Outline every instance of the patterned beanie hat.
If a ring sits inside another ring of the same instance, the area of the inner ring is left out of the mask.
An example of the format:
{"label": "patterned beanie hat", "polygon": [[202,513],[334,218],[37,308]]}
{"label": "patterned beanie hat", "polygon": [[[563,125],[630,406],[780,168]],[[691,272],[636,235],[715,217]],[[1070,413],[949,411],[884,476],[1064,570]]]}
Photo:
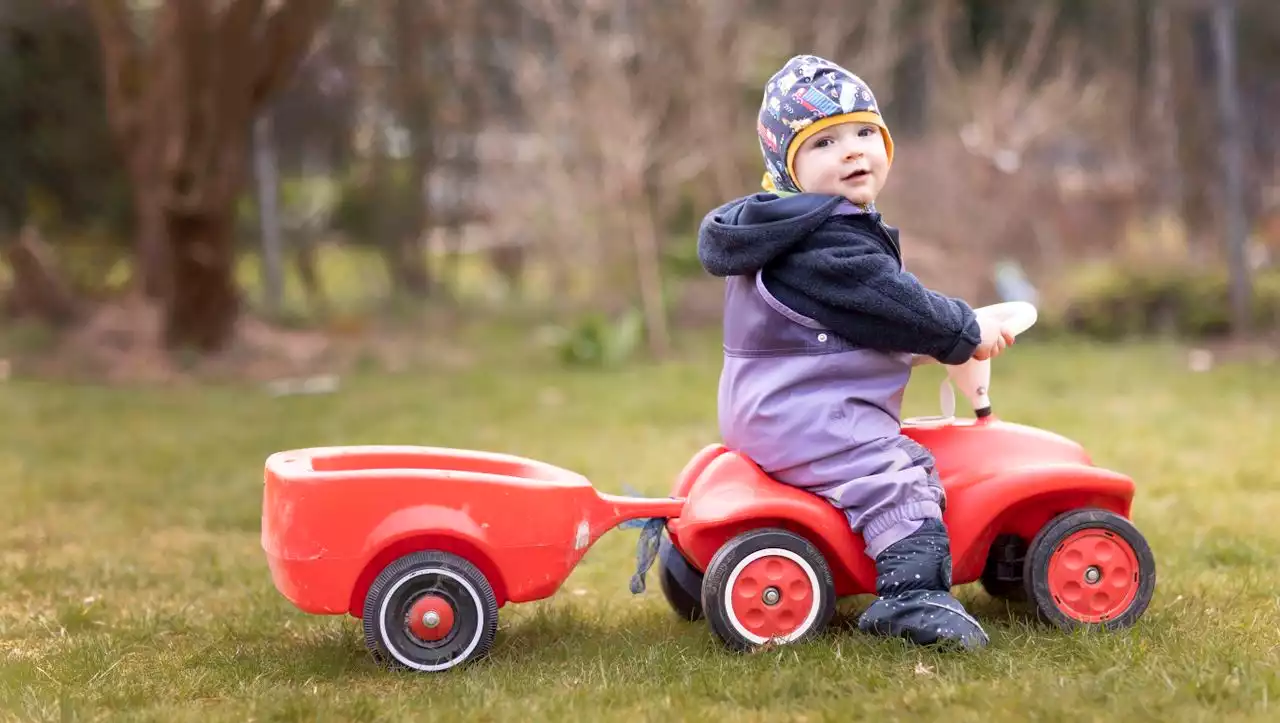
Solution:
{"label": "patterned beanie hat", "polygon": [[843,122],[867,122],[880,127],[889,163],[893,161],[893,142],[869,86],[857,76],[836,64],[813,55],[798,55],[791,59],[768,81],[759,113],[757,128],[766,168],[762,185],[767,191],[800,192],[794,173],[794,157],[803,141],[823,129]]}

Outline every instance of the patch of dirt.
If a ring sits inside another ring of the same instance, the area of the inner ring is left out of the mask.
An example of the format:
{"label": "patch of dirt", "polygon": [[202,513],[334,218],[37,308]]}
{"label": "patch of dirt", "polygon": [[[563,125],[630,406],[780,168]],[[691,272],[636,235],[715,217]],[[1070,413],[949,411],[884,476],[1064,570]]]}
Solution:
{"label": "patch of dirt", "polygon": [[164,349],[162,308],[136,295],[100,303],[86,312],[82,322],[60,334],[55,344],[45,350],[15,350],[3,363],[6,375],[82,380],[121,385],[179,384],[213,380],[261,382],[290,378],[340,374],[358,367],[372,366],[390,371],[399,371],[422,362],[452,366],[468,364],[469,354],[432,334],[429,344],[420,328],[415,333],[379,328],[359,320],[339,320],[322,329],[284,328],[248,314],[241,316],[232,341],[219,353],[202,357]]}

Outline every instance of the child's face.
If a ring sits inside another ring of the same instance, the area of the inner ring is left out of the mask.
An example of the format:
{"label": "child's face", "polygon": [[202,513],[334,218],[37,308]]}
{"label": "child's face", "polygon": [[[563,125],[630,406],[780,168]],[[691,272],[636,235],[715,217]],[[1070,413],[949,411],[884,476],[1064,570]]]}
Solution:
{"label": "child's face", "polygon": [[865,205],[874,201],[885,183],[889,167],[885,145],[878,127],[870,123],[850,122],[828,127],[806,139],[795,155],[794,163],[797,186],[804,192],[843,196],[855,204]]}

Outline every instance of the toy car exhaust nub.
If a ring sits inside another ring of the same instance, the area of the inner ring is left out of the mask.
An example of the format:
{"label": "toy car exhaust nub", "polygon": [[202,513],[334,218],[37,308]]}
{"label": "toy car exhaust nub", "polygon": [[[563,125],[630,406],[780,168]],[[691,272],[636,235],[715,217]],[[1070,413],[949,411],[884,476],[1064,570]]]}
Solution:
{"label": "toy car exhaust nub", "polygon": [[[412,446],[338,446],[279,452],[266,459],[261,539],[274,585],[297,608],[311,614],[348,614],[362,620],[367,647],[386,666],[435,673],[487,656],[496,635],[498,610],[504,606],[552,596],[601,535],[629,520],[648,520],[642,539],[640,577],[651,559],[643,543],[655,541],[661,588],[674,613],[687,620],[706,619],[713,634],[734,651],[809,640],[826,628],[838,597],[875,592],[875,567],[842,512],[821,498],[771,479],[745,455],[713,443],[696,453],[674,480],[669,498],[650,499],[602,494],[582,475],[544,462],[495,452]],[[1080,445],[1057,434],[985,415],[971,420],[945,415],[904,420],[902,432],[932,451],[948,499],[944,515],[951,539],[954,585],[979,581],[992,596],[1029,601],[1041,619],[1065,630],[1081,627],[1114,630],[1131,626],[1144,614],[1154,593],[1156,574],[1153,552],[1129,519],[1135,487],[1130,477],[1095,466]],[[989,409],[987,365],[947,371],[977,408]]]}

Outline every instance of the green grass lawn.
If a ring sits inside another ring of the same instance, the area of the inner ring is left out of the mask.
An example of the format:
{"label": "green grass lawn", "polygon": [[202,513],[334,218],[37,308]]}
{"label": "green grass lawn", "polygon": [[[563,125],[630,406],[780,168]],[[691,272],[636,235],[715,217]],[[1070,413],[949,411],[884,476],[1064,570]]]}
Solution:
{"label": "green grass lawn", "polygon": [[[681,623],[667,611],[652,571],[646,595],[628,593],[637,531],[613,531],[600,540],[554,599],[502,609],[498,639],[489,660],[439,677],[386,673],[367,659],[357,620],[304,615],[291,607],[272,587],[259,544],[262,461],[273,451],[297,446],[360,443],[414,443],[492,449],[533,456],[584,472],[603,490],[621,491],[624,484],[661,496],[689,455],[714,438],[715,344],[704,339],[684,362],[606,372],[569,372],[529,354],[464,370],[348,378],[334,396],[272,398],[256,388],[230,386],[169,391],[66,386],[18,380],[0,386],[0,712],[14,720],[615,720],[1263,721],[1280,719],[1280,435],[1280,387],[1274,366],[1221,366],[1203,375],[1188,372],[1182,355],[1166,347],[1101,348],[1024,342],[997,361],[993,392],[998,415],[1067,434],[1087,445],[1098,463],[1132,474],[1140,483],[1134,518],[1158,557],[1159,586],[1146,618],[1125,634],[1071,636],[1031,623],[971,585],[957,589],[992,634],[991,648],[972,655],[932,653],[838,627],[815,642],[746,657],[723,652],[704,624]],[[934,413],[939,368],[921,370],[907,400],[910,414]],[[841,610],[852,617],[870,600],[857,598]]]}

